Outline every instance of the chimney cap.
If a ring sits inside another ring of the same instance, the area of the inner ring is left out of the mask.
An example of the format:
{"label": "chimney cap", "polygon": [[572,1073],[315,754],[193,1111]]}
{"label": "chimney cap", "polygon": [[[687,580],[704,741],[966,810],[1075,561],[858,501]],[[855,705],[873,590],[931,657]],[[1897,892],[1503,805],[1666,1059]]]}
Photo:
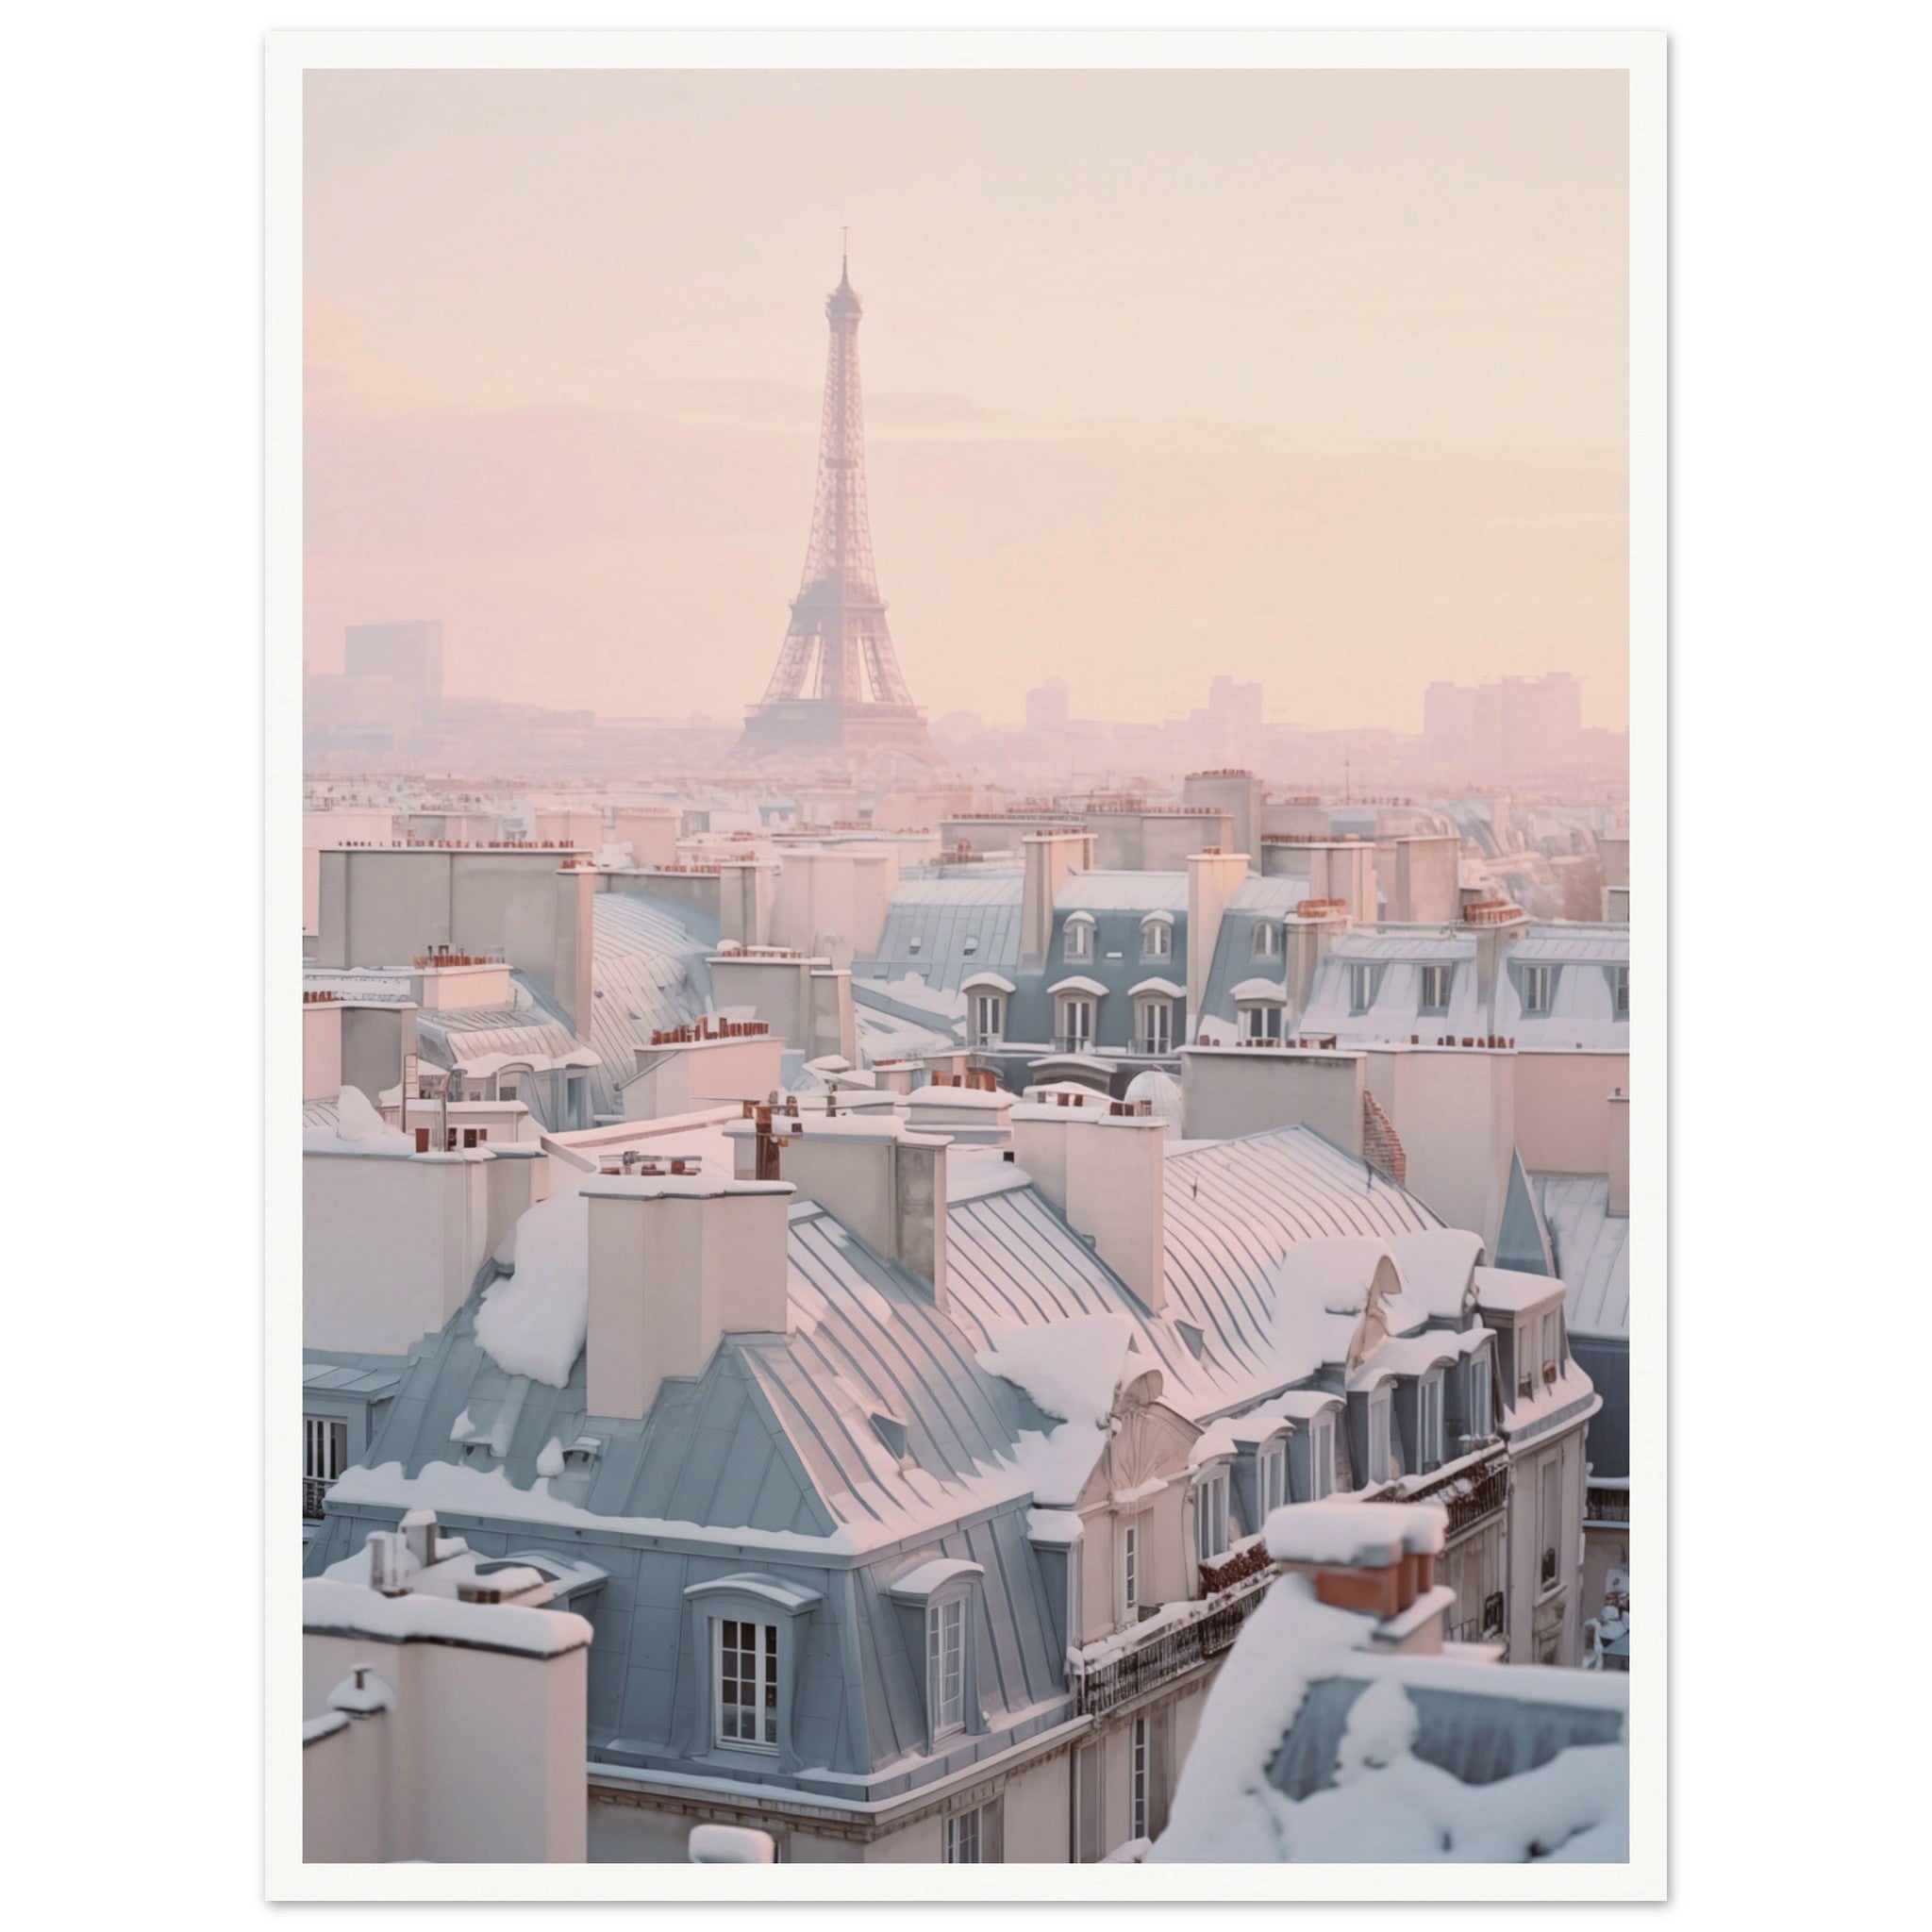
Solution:
{"label": "chimney cap", "polygon": [[1439,1555],[1444,1544],[1447,1512],[1441,1505],[1427,1503],[1399,1504],[1383,1502],[1292,1504],[1270,1513],[1265,1529],[1268,1553],[1275,1560],[1333,1567],[1377,1568],[1398,1561],[1405,1555]]}

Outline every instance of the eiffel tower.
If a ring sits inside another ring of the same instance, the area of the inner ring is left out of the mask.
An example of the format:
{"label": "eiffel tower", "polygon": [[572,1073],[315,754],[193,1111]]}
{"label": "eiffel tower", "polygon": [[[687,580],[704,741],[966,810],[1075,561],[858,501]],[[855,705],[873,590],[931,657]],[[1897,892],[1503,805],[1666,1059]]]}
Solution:
{"label": "eiffel tower", "polygon": [[852,765],[878,763],[896,757],[930,766],[941,762],[928,737],[924,710],[913,703],[895,655],[874,565],[864,475],[863,415],[857,341],[862,306],[841,258],[841,280],[825,303],[830,335],[822,418],[818,479],[806,564],[779,658],[760,703],[749,709],[733,761]]}

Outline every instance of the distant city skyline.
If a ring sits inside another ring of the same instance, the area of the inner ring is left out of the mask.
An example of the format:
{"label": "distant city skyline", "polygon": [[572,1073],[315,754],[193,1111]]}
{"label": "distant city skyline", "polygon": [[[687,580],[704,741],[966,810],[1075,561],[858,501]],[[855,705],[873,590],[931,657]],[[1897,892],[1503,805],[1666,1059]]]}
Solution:
{"label": "distant city skyline", "polygon": [[812,487],[824,293],[837,279],[839,225],[853,225],[852,278],[864,295],[873,522],[881,580],[912,695],[929,709],[1018,722],[1027,690],[1058,674],[1076,716],[1149,722],[1187,714],[1214,673],[1262,685],[1268,716],[1311,728],[1421,729],[1425,688],[1563,671],[1581,679],[1585,726],[1625,727],[1624,84],[1620,74],[342,74],[311,75],[308,91],[308,663],[340,671],[347,625],[440,620],[445,692],[627,715],[736,717],[758,697],[784,630]]}

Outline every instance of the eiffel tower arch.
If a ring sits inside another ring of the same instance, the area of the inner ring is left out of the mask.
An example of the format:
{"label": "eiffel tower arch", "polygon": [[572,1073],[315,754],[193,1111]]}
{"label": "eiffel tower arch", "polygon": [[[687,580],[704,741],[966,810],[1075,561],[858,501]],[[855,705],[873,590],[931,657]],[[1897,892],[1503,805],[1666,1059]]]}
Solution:
{"label": "eiffel tower arch", "polygon": [[862,306],[841,261],[841,280],[825,303],[830,334],[822,417],[817,486],[805,569],[778,660],[760,702],[749,709],[733,761],[858,765],[902,758],[926,766],[941,762],[928,736],[925,711],[912,701],[893,646],[873,558],[864,471],[864,422],[857,341]]}

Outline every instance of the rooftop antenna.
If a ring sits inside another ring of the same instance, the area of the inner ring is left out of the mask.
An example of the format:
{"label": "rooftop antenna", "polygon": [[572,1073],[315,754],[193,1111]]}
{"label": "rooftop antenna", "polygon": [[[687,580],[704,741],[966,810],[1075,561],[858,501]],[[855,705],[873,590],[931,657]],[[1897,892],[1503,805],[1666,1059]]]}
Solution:
{"label": "rooftop antenna", "polygon": [[841,229],[841,280],[849,278],[849,225],[843,225]]}

